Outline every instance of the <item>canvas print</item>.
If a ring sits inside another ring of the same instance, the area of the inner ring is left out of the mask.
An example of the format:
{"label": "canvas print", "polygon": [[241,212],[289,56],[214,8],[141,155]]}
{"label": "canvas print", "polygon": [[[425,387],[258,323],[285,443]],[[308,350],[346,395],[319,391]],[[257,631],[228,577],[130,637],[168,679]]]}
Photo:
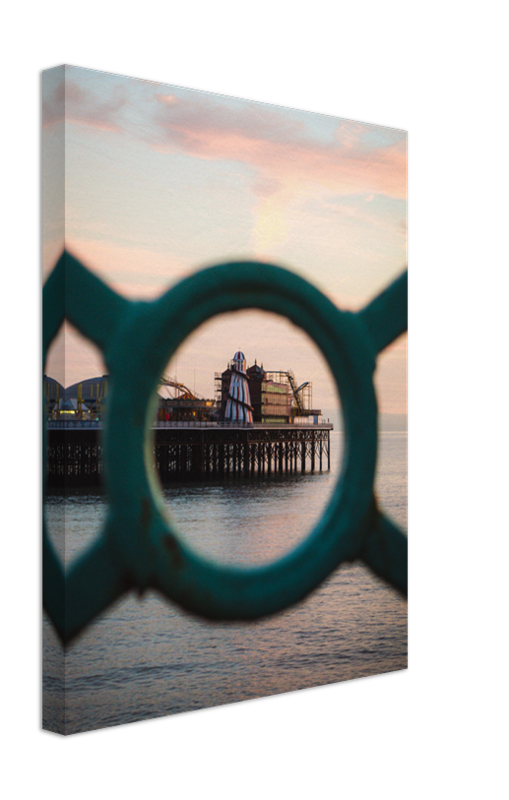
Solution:
{"label": "canvas print", "polygon": [[42,73],[43,450],[43,728],[56,733],[70,734],[406,669],[407,662],[407,136],[405,131],[62,65]]}

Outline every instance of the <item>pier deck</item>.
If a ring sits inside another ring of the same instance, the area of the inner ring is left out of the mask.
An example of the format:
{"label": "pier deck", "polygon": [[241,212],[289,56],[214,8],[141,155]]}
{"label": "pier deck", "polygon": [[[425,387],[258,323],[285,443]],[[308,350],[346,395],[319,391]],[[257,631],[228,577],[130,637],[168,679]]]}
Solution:
{"label": "pier deck", "polygon": [[[154,440],[154,463],[162,483],[177,481],[219,479],[234,476],[248,477],[258,475],[283,474],[330,469],[330,436],[331,424],[256,424],[249,426],[219,423],[180,423],[162,422],[153,426]],[[72,486],[101,485],[103,471],[102,458],[101,423],[92,421],[48,422],[47,469],[48,486]]]}

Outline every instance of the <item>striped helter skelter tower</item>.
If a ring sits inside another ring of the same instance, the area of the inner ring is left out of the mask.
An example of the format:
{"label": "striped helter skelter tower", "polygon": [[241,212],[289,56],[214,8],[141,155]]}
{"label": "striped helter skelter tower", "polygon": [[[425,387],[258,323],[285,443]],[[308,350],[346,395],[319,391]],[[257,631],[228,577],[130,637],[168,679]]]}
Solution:
{"label": "striped helter skelter tower", "polygon": [[236,351],[231,363],[230,368],[232,372],[230,382],[229,390],[225,410],[225,420],[235,422],[249,424],[253,424],[253,409],[251,405],[247,374],[246,373],[246,362],[244,354],[240,351]]}

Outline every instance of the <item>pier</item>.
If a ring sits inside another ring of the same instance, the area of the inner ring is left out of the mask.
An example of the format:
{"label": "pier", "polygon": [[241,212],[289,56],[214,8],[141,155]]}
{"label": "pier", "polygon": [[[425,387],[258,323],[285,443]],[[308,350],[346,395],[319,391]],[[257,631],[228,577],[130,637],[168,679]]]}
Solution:
{"label": "pier", "polygon": [[[177,481],[214,480],[232,477],[247,477],[290,474],[330,470],[330,431],[333,427],[330,423],[306,424],[271,424],[255,423],[250,425],[219,422],[158,422],[153,426],[154,444],[154,465],[163,484]],[[51,487],[101,486],[103,469],[102,458],[101,423],[89,420],[48,421],[47,442],[47,484]]]}
{"label": "pier", "polygon": [[[330,423],[324,423],[321,410],[312,407],[312,384],[308,380],[299,385],[292,370],[267,371],[255,361],[249,368],[243,351],[237,350],[223,372],[215,374],[215,399],[202,398],[175,378],[160,377],[157,415],[153,424],[153,464],[163,484],[176,481],[196,481],[321,471],[330,469]],[[101,485],[103,469],[102,444],[102,422],[108,403],[109,375],[101,375],[65,388],[52,378],[44,377],[47,419],[47,486],[74,486]]]}

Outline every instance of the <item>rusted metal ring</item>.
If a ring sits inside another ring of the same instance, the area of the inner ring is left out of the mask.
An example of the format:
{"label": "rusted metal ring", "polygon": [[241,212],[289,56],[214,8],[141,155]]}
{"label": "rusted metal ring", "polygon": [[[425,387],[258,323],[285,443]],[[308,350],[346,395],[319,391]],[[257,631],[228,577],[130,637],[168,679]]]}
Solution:
{"label": "rusted metal ring", "polygon": [[[407,582],[407,538],[373,504],[372,494],[377,445],[375,396],[372,377],[377,353],[406,329],[406,272],[357,314],[342,312],[314,287],[290,272],[274,266],[252,262],[225,264],[194,274],[151,303],[130,301],[117,294],[65,250],[44,288],[43,342],[44,358],[65,317],[103,352],[112,379],[105,430],[105,476],[110,511],[100,537],[65,572],[45,530],[43,542],[44,606],[61,638],[67,643],[110,604],[131,588],[154,588],[195,614],[216,619],[250,620],[281,610],[300,600],[342,562],[360,558],[405,595]],[[286,556],[267,566],[246,568],[222,566],[208,562],[191,551],[169,521],[152,465],[151,427],[159,377],[171,354],[194,329],[214,315],[243,308],[260,308],[286,316],[310,335],[329,363],[341,397],[345,432],[345,460],[331,500],[307,539]]]}

